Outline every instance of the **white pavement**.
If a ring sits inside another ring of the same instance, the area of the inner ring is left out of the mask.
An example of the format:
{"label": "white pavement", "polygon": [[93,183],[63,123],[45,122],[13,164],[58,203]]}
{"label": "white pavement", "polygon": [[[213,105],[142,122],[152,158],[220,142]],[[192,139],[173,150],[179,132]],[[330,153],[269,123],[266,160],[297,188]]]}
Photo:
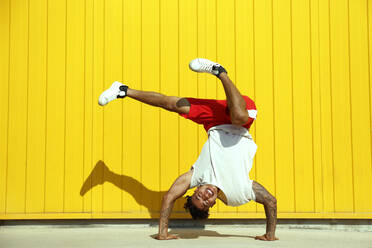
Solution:
{"label": "white pavement", "polygon": [[24,226],[0,226],[0,247],[3,248],[41,248],[45,247],[62,248],[77,247],[82,248],[87,247],[91,248],[106,247],[134,247],[138,248],[147,247],[167,247],[188,248],[201,247],[216,248],[245,247],[254,248],[258,247],[313,248],[372,248],[372,232],[325,230],[295,229],[282,229],[278,228],[277,235],[280,239],[279,241],[269,242],[259,241],[252,239],[256,235],[262,235],[264,231],[264,225],[263,228],[235,226],[209,226],[205,229],[191,228],[181,228],[171,229],[171,233],[179,235],[180,240],[161,241],[155,240],[151,236],[157,234],[157,227],[121,225],[95,225],[87,227],[75,226],[34,226],[26,225]]}

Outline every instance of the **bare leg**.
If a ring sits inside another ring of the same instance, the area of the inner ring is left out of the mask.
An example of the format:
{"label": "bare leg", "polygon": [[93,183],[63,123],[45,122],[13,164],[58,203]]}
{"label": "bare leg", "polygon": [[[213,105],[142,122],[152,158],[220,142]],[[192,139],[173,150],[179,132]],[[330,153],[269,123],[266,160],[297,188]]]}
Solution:
{"label": "bare leg", "polygon": [[225,91],[227,103],[230,113],[231,120],[232,124],[241,125],[245,124],[248,120],[249,116],[246,110],[246,103],[239,91],[232,82],[228,76],[227,73],[223,72],[221,73],[220,73],[218,77],[221,81],[223,85]]}
{"label": "bare leg", "polygon": [[168,96],[155,92],[144,91],[128,88],[127,92],[127,96],[131,98],[139,101],[153,106],[160,107],[169,111],[175,112],[183,114],[188,114],[190,109],[190,104],[186,98],[182,98],[174,96]]}

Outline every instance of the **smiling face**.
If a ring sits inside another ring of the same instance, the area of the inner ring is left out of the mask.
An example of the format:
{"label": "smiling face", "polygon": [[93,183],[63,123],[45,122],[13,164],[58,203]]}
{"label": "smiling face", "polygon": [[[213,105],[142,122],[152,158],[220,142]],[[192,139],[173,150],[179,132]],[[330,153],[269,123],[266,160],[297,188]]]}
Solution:
{"label": "smiling face", "polygon": [[215,185],[206,184],[207,185],[198,186],[191,198],[194,205],[196,207],[200,210],[206,211],[207,210],[214,205],[215,205],[217,197],[218,189]]}

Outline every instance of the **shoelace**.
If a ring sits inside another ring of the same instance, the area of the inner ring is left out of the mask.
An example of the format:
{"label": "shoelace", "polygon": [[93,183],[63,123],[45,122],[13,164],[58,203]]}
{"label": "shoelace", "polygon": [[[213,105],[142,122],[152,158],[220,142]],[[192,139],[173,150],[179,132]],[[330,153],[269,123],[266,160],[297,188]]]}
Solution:
{"label": "shoelace", "polygon": [[201,67],[203,70],[207,70],[207,71],[211,72],[213,68],[213,64],[207,63],[209,64],[205,63],[201,63]]}

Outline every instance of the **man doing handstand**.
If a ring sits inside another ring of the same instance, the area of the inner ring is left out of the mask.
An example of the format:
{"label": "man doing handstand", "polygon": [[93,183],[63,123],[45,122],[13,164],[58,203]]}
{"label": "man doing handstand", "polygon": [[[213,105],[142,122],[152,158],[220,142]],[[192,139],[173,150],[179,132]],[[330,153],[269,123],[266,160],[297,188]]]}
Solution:
{"label": "man doing handstand", "polygon": [[275,233],[277,218],[277,207],[276,198],[269,193],[263,186],[249,178],[249,173],[252,167],[253,160],[257,147],[248,130],[255,119],[257,112],[254,102],[248,97],[242,95],[229,78],[225,69],[219,64],[206,59],[198,58],[191,61],[189,65],[190,69],[197,72],[207,72],[218,77],[223,85],[227,100],[184,98],[169,96],[154,92],[149,92],[132,89],[119,82],[115,82],[99,96],[99,104],[103,106],[115,99],[129,97],[144,103],[178,113],[182,116],[199,124],[203,124],[205,129],[208,133],[208,139],[204,145],[198,158],[190,170],[177,178],[168,191],[163,197],[157,239],[164,240],[179,238],[177,236],[168,234],[168,222],[171,211],[176,200],[184,195],[188,189],[197,187],[192,196],[188,196],[184,207],[188,210],[194,219],[206,219],[209,215],[209,210],[216,202],[217,197],[228,206],[239,206],[253,200],[264,205],[267,222],[265,235],[255,237],[256,239],[268,241],[276,240]]}

